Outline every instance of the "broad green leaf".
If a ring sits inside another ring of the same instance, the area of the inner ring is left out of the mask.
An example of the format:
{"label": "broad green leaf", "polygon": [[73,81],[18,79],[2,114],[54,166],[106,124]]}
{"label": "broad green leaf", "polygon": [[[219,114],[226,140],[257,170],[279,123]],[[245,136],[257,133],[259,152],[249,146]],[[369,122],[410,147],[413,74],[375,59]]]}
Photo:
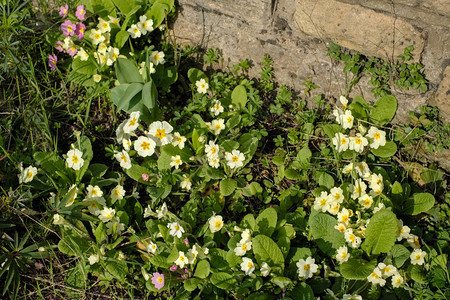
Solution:
{"label": "broad green leaf", "polygon": [[208,79],[204,72],[200,70],[195,68],[190,68],[187,73],[189,80],[192,84],[194,84],[201,79],[206,79],[204,80],[208,81]]}
{"label": "broad green leaf", "polygon": [[254,217],[253,214],[248,214],[244,216],[244,217],[241,221],[241,227],[251,229],[251,231],[257,230],[256,229],[256,222]]}
{"label": "broad green leaf", "polygon": [[397,181],[396,180],[392,186],[391,194],[391,198],[390,198],[393,204],[396,209],[401,209],[403,204],[403,189],[401,184]]}
{"label": "broad green leaf", "polygon": [[276,243],[270,238],[264,235],[258,235],[252,239],[253,252],[257,261],[260,266],[263,262],[267,262],[271,266],[277,266],[284,270],[284,257],[280,249]]}
{"label": "broad green leaf", "polygon": [[314,293],[312,289],[309,285],[304,282],[300,282],[302,283],[297,284],[295,288],[288,294],[293,300],[315,300]]}
{"label": "broad green leaf", "polygon": [[130,13],[136,5],[136,1],[134,0],[112,0],[115,5],[120,11],[122,14],[126,15]]}
{"label": "broad green leaf", "polygon": [[227,255],[226,259],[228,264],[230,268],[236,268],[240,267],[240,263],[242,262],[242,258],[241,257],[236,255],[233,249],[232,249],[227,252]]}
{"label": "broad green leaf", "polygon": [[226,259],[227,255],[227,251],[217,248],[212,248],[214,249],[210,249],[210,254],[209,254],[211,258],[210,261],[211,267],[214,268],[221,270],[229,267]]}
{"label": "broad green leaf", "polygon": [[101,245],[105,240],[106,242],[107,236],[106,231],[106,227],[105,223],[101,222],[100,222],[96,229],[93,232],[97,242],[97,244]]}
{"label": "broad green leaf", "polygon": [[391,95],[387,95],[380,98],[374,105],[371,110],[370,116],[370,120],[375,123],[380,125],[384,125],[390,122],[394,117],[397,110],[397,101],[395,97]]}
{"label": "broad green leaf", "polygon": [[326,124],[322,126],[322,128],[330,140],[335,137],[335,134],[338,133],[342,132],[343,130],[342,126],[341,126],[337,124]]}
{"label": "broad green leaf", "polygon": [[249,197],[262,193],[263,191],[263,190],[261,186],[258,182],[252,182],[244,188],[242,189],[243,195]]}
{"label": "broad green leaf", "polygon": [[286,289],[293,284],[291,279],[286,277],[276,276],[277,277],[273,277],[271,280],[274,284],[278,285],[281,289],[285,290]]}
{"label": "broad green leaf", "polygon": [[90,164],[89,166],[89,170],[94,178],[98,178],[103,177],[103,176],[106,172],[108,170],[108,166],[98,163],[94,163],[96,164]]}
{"label": "broad green leaf", "polygon": [[362,259],[352,259],[352,258],[345,262],[340,265],[340,272],[344,278],[351,280],[365,280],[373,271],[377,264],[377,260],[373,260],[369,262]]}
{"label": "broad green leaf", "polygon": [[81,265],[81,262],[78,262],[75,267],[67,271],[66,278],[65,276],[65,281],[67,285],[73,288],[79,289],[83,289],[87,287],[86,285],[87,283],[87,273],[85,270],[83,273],[83,269]]}
{"label": "broad green leaf", "polygon": [[348,105],[348,109],[352,111],[352,115],[357,119],[360,119],[367,120],[367,111],[369,110],[369,106],[367,102],[360,96],[358,96],[353,99],[352,103]]}
{"label": "broad green leaf", "polygon": [[310,231],[312,235],[316,241],[320,249],[324,252],[330,255],[334,255],[337,248],[345,244],[344,233],[341,232],[334,228],[337,224],[337,220],[333,217],[327,214],[322,213],[318,213],[310,216],[309,221]]}
{"label": "broad green leaf", "polygon": [[300,259],[305,259],[311,256],[312,256],[311,249],[307,248],[300,248],[294,247],[290,249],[290,253],[289,254],[290,260],[289,264],[290,266],[294,266]]}
{"label": "broad green leaf", "polygon": [[269,207],[260,213],[256,219],[256,230],[261,234],[263,234],[269,237],[272,235],[275,230],[275,229],[277,222],[277,218],[278,218],[276,210],[273,208]]}
{"label": "broad green leaf", "polygon": [[370,148],[370,151],[375,155],[382,158],[388,158],[394,156],[397,151],[397,147],[396,143],[388,140],[384,146],[381,146],[376,149]]}
{"label": "broad green leaf", "polygon": [[318,181],[320,186],[323,186],[329,189],[333,188],[335,183],[335,182],[332,176],[326,173],[322,173],[320,176]]}
{"label": "broad green leaf", "polygon": [[148,19],[152,19],[154,23],[153,24],[153,28],[156,28],[160,26],[164,20],[166,16],[170,11],[171,7],[168,5],[160,1],[156,1],[152,6],[145,14],[146,15]]}
{"label": "broad green leaf", "polygon": [[113,260],[109,260],[104,263],[105,268],[110,274],[121,282],[124,282],[127,274],[128,274],[128,270],[126,262],[122,261]]}
{"label": "broad green leaf", "polygon": [[129,113],[132,112],[136,105],[141,101],[142,97],[141,93],[143,85],[140,83],[133,83],[129,84],[122,84],[116,87],[111,90],[111,99],[118,109]]}
{"label": "broad green leaf", "polygon": [[302,177],[301,173],[297,171],[292,168],[289,168],[285,170],[285,177],[290,180],[297,180],[301,178]]}
{"label": "broad green leaf", "polygon": [[112,14],[112,12],[116,10],[112,1],[112,0],[92,0],[82,3],[86,5],[86,9],[96,15],[101,17],[108,20],[107,16]]}
{"label": "broad green leaf", "polygon": [[384,209],[380,211],[373,215],[367,228],[365,234],[365,240],[361,247],[369,254],[376,254],[385,253],[389,252],[394,245],[397,237],[398,231],[398,221],[395,214],[389,210]]}
{"label": "broad green leaf", "polygon": [[89,166],[89,164],[93,157],[93,152],[91,143],[89,139],[85,136],[81,136],[80,139],[80,144],[79,142],[80,149],[83,154],[82,155],[84,161],[83,165],[78,172],[77,176],[77,180],[81,180],[81,179],[87,170]]}
{"label": "broad green leaf", "polygon": [[435,201],[435,199],[433,195],[429,193],[414,193],[413,196],[406,200],[405,207],[405,212],[408,214],[413,215],[417,215],[421,213],[429,211],[434,205]]}
{"label": "broad green leaf", "polygon": [[163,91],[168,91],[171,85],[177,81],[178,77],[178,73],[176,67],[172,66],[173,67],[166,67],[162,68],[161,72],[157,72],[155,78],[156,82],[157,80],[158,87],[162,88]]}
{"label": "broad green leaf", "polygon": [[42,152],[34,152],[33,157],[41,168],[51,176],[54,178],[55,175],[60,177],[66,184],[70,184],[72,181],[66,172],[66,166],[64,160],[59,157],[56,153]]}
{"label": "broad green leaf", "polygon": [[125,58],[118,58],[115,63],[115,70],[117,78],[120,83],[120,84],[129,83],[143,83],[143,79],[138,69],[134,63],[130,60]]}
{"label": "broad green leaf", "polygon": [[209,276],[210,270],[210,265],[208,261],[206,260],[202,260],[197,263],[197,266],[194,274],[194,276],[199,278],[204,279]]}
{"label": "broad green leaf", "polygon": [[231,96],[232,104],[236,105],[236,106],[241,108],[245,107],[245,106],[247,102],[247,92],[245,87],[241,85],[237,85],[232,92]]}
{"label": "broad green leaf", "polygon": [[145,182],[142,178],[142,174],[148,174],[150,173],[148,169],[144,167],[137,164],[132,164],[131,168],[127,169],[124,169],[125,173],[130,177],[136,181],[144,184],[148,184],[148,182]]}
{"label": "broad green leaf", "polygon": [[170,263],[167,261],[167,257],[165,257],[161,255],[157,255],[155,256],[151,256],[149,259],[150,263],[155,266],[161,268],[169,268],[174,264],[172,263],[174,262]]}
{"label": "broad green leaf", "polygon": [[192,278],[185,280],[183,283],[184,289],[190,292],[195,290],[200,282],[200,280],[196,278]]}
{"label": "broad green leaf", "polygon": [[231,178],[228,178],[223,180],[220,183],[220,190],[222,195],[224,196],[228,196],[232,194],[235,190],[237,186],[237,181]]}
{"label": "broad green leaf", "polygon": [[237,283],[235,278],[231,275],[227,273],[223,272],[216,272],[218,273],[213,273],[210,280],[212,284],[221,289],[228,290],[235,288],[235,287]]}
{"label": "broad green leaf", "polygon": [[397,244],[392,248],[391,252],[394,266],[397,268],[399,268],[409,259],[410,255],[410,253],[407,248],[402,245]]}
{"label": "broad green leaf", "polygon": [[156,86],[152,79],[143,86],[142,91],[142,100],[144,105],[151,111],[156,105],[158,94]]}
{"label": "broad green leaf", "polygon": [[122,30],[118,32],[115,37],[115,41],[114,41],[117,48],[121,49],[128,40],[128,39],[130,35],[127,31],[123,30]]}
{"label": "broad green leaf", "polygon": [[239,143],[233,140],[224,140],[220,145],[224,148],[225,152],[230,152],[239,148]]}
{"label": "broad green leaf", "polygon": [[252,158],[258,146],[258,140],[255,136],[254,138],[250,133],[244,133],[239,139],[239,143],[240,145],[239,150],[244,154],[245,158],[243,164],[244,167]]}
{"label": "broad green leaf", "polygon": [[227,120],[227,121],[225,125],[227,126],[225,126],[228,130],[234,128],[240,124],[242,118],[241,117],[239,114],[236,114]]}
{"label": "broad green leaf", "polygon": [[275,156],[272,158],[272,162],[276,165],[279,166],[284,165],[285,161],[285,158],[282,156]]}
{"label": "broad green leaf", "polygon": [[427,279],[425,271],[423,266],[415,265],[410,265],[407,270],[407,272],[411,279],[421,284],[425,284],[427,283]]}
{"label": "broad green leaf", "polygon": [[73,71],[82,74],[89,75],[93,75],[98,73],[98,71],[97,67],[94,62],[90,59],[83,61],[82,62],[80,58],[75,58],[72,63],[72,67]]}

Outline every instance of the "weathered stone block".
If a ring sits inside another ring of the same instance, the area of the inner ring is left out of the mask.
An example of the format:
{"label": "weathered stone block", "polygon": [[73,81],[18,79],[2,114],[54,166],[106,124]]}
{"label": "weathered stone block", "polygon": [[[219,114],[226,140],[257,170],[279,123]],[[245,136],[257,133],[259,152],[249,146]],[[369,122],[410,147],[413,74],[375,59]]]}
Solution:
{"label": "weathered stone block", "polygon": [[379,57],[391,60],[403,52],[404,48],[410,45],[415,45],[414,58],[418,61],[425,45],[426,37],[421,30],[404,20],[358,5],[344,3],[334,0],[298,0],[294,17],[296,22],[301,30],[307,34],[326,40],[330,40],[345,47],[359,51],[367,55]]}

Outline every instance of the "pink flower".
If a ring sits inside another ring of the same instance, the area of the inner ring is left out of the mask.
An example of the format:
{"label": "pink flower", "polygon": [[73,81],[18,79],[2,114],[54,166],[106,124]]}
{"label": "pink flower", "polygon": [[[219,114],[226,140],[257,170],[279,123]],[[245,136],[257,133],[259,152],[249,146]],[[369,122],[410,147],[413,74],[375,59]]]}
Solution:
{"label": "pink flower", "polygon": [[62,30],[64,35],[67,36],[73,36],[76,28],[76,25],[71,22],[70,20],[66,20],[65,22],[61,24],[61,30]]}
{"label": "pink flower", "polygon": [[79,40],[83,39],[85,32],[86,26],[82,23],[80,22],[76,24],[75,34],[79,39]]}
{"label": "pink flower", "polygon": [[64,5],[66,6],[62,6],[61,5],[59,14],[63,19],[67,16],[68,10],[68,4]]}
{"label": "pink flower", "polygon": [[155,272],[154,274],[153,272],[152,282],[158,290],[159,290],[164,287],[164,275],[157,272]]}
{"label": "pink flower", "polygon": [[177,269],[178,268],[177,265],[174,264],[174,265],[170,267],[170,270],[173,272],[175,272]]}
{"label": "pink flower", "polygon": [[75,15],[78,19],[79,20],[81,21],[85,19],[86,17],[86,12],[84,8],[84,5],[79,5],[77,8]]}
{"label": "pink flower", "polygon": [[57,45],[59,45],[55,47],[57,51],[58,50],[60,52],[64,52],[65,54],[65,50],[61,47],[65,44],[63,42],[59,41],[57,41]]}
{"label": "pink flower", "polygon": [[56,68],[57,57],[54,53],[53,55],[49,55],[48,57],[49,61],[49,66],[53,72]]}
{"label": "pink flower", "polygon": [[149,175],[144,173],[142,175],[142,180],[144,181],[148,181],[149,179]]}
{"label": "pink flower", "polygon": [[188,238],[186,238],[185,237],[184,242],[187,246],[189,243],[189,242]]}
{"label": "pink flower", "polygon": [[78,51],[75,47],[75,45],[72,45],[67,51],[68,54],[73,57],[75,54],[76,56],[77,51]]}

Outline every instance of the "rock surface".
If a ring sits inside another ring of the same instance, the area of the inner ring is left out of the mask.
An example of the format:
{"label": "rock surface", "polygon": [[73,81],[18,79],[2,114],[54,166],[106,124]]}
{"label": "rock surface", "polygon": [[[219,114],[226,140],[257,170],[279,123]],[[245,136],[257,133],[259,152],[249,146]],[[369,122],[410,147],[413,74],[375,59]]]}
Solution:
{"label": "rock surface", "polygon": [[[249,59],[256,66],[250,71],[250,76],[258,77],[259,68],[258,64],[266,53],[273,57],[276,80],[298,91],[303,89],[302,83],[309,77],[321,88],[315,91],[337,99],[345,90],[345,78],[342,71],[343,65],[334,63],[327,55],[327,43],[331,41],[368,56],[375,56],[392,61],[409,45],[415,45],[414,59],[424,65],[424,73],[429,82],[429,92],[424,93],[394,89],[393,93],[399,101],[399,108],[395,121],[402,122],[407,120],[409,111],[426,104],[438,105],[445,118],[449,121],[448,68],[450,61],[450,7],[447,0],[249,0],[178,0],[180,11],[174,25],[174,30],[179,42],[221,49],[226,64],[231,66],[241,59]],[[361,95],[371,102],[375,101],[366,77],[353,90],[349,97]]]}

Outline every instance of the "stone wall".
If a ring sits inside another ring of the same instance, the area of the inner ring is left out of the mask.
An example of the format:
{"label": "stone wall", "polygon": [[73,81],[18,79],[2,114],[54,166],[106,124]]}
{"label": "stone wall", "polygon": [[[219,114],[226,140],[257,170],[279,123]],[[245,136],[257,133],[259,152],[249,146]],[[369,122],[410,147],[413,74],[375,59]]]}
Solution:
{"label": "stone wall", "polygon": [[[406,121],[409,111],[425,104],[438,105],[445,119],[450,120],[450,7],[447,0],[178,0],[179,13],[174,23],[174,31],[178,42],[199,45],[206,48],[219,48],[230,65],[237,63],[241,59],[250,59],[256,66],[265,54],[270,54],[274,61],[275,75],[278,82],[289,85],[299,92],[304,87],[300,84],[310,77],[321,87],[318,92],[323,93],[328,97],[338,98],[345,90],[345,82],[341,64],[337,65],[326,55],[328,42],[331,41],[369,56],[375,56],[391,61],[407,46],[414,45],[414,59],[424,64],[424,73],[430,84],[427,94],[411,90],[394,89],[393,93],[399,101],[399,110],[396,117],[397,121]],[[365,78],[352,91],[351,96],[361,95],[370,101],[375,101]],[[257,77],[259,69],[257,65],[250,75]]]}

